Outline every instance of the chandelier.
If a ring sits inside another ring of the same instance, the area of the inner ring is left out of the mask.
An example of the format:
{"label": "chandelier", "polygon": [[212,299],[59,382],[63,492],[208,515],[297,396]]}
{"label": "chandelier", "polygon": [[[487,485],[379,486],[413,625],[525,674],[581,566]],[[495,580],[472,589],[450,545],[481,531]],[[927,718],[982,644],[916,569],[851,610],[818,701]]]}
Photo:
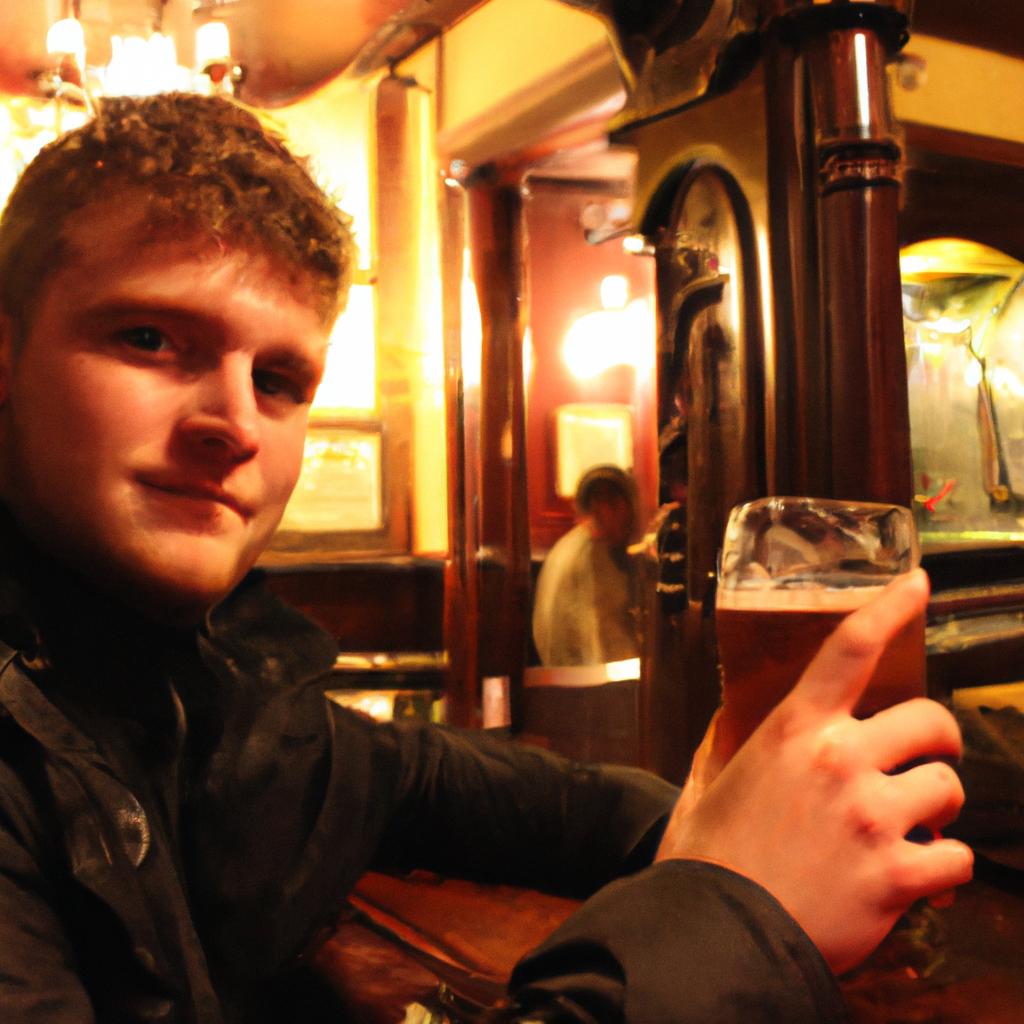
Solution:
{"label": "chandelier", "polygon": [[163,17],[168,0],[144,0],[149,18],[146,28],[110,34],[110,57],[104,64],[92,63],[86,44],[86,34],[81,12],[82,0],[68,0],[63,16],[50,25],[46,39],[46,47],[51,63],[37,78],[42,95],[92,113],[96,97],[120,95],[150,95],[167,91],[187,91],[208,94],[232,94],[244,78],[243,68],[232,58],[229,28],[226,22],[209,16],[224,0],[211,6],[196,3],[193,17],[208,17],[193,29],[194,59],[192,66],[181,65],[178,55],[182,34],[164,30]]}
{"label": "chandelier", "polygon": [[[48,56],[42,70],[33,73],[35,88],[29,93],[14,95],[0,94],[0,209],[21,173],[45,144],[85,123],[95,113],[96,99],[117,95],[149,95],[164,91],[187,91],[205,94],[232,95],[244,79],[244,68],[232,57],[229,27],[224,19],[242,0],[47,0],[47,10],[57,9],[61,16],[51,23],[45,37]],[[193,58],[190,66],[180,63],[179,53]]]}

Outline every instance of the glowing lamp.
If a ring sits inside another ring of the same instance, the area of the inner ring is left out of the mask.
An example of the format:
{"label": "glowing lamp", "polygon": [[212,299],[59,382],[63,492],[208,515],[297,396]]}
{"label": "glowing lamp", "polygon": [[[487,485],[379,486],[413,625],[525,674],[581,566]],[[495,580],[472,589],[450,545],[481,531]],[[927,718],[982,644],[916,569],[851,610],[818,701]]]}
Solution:
{"label": "glowing lamp", "polygon": [[230,38],[229,29],[226,23],[219,21],[211,21],[202,25],[196,30],[195,39],[195,63],[198,68],[204,69],[212,65],[229,64],[231,60]]}
{"label": "glowing lamp", "polygon": [[48,53],[57,55],[62,54],[74,55],[84,65],[85,40],[84,33],[81,23],[75,18],[70,17],[59,20],[52,24],[47,33],[46,44]]}

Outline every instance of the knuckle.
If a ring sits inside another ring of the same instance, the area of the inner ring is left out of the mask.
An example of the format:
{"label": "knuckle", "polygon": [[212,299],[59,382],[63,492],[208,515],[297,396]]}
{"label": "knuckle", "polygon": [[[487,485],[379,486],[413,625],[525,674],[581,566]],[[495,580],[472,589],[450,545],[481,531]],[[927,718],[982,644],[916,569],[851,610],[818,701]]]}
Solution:
{"label": "knuckle", "polygon": [[775,749],[785,749],[792,744],[799,744],[805,733],[806,726],[797,706],[790,695],[774,708],[759,728]]}
{"label": "knuckle", "polygon": [[873,848],[881,846],[890,839],[892,830],[884,807],[876,794],[874,799],[859,791],[848,802],[846,812],[848,825],[861,844]]}
{"label": "knuckle", "polygon": [[949,714],[943,706],[930,698],[918,696],[910,698],[903,702],[903,706],[922,719],[927,719],[934,723],[944,725],[946,717]]}
{"label": "knuckle", "polygon": [[860,845],[869,849],[876,849],[882,846],[889,836],[889,831],[885,824],[877,814],[862,806],[854,806],[848,812],[848,819]]}
{"label": "knuckle", "polygon": [[854,739],[849,729],[842,727],[839,723],[820,730],[812,755],[812,765],[816,773],[840,780],[849,779],[854,773],[859,762],[859,757]]}

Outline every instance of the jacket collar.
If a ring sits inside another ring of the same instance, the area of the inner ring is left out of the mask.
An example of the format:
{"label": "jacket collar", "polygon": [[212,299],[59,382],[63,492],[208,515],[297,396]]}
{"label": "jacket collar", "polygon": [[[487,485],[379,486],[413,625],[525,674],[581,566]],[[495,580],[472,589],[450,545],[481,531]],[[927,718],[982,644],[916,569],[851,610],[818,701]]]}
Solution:
{"label": "jacket collar", "polygon": [[297,611],[274,597],[263,584],[263,572],[254,571],[194,628],[172,628],[153,621],[94,587],[90,582],[43,551],[22,531],[8,510],[0,504],[0,640],[17,652],[18,662],[46,689],[89,680],[97,689],[71,695],[75,702],[101,712],[108,700],[113,714],[127,708],[145,718],[147,699],[155,702],[154,713],[166,714],[166,698],[152,684],[154,675],[163,676],[170,664],[193,662],[197,654],[216,677],[249,687],[277,687],[309,681],[331,670],[337,650],[333,638]]}

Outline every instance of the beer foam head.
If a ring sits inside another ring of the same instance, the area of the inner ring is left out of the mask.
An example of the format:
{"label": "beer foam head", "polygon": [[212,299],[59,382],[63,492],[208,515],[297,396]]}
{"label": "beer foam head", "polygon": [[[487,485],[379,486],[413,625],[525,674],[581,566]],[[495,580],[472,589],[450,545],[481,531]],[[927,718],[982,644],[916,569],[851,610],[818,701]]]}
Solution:
{"label": "beer foam head", "polygon": [[732,610],[767,611],[793,611],[846,613],[861,607],[885,588],[881,585],[865,585],[839,588],[816,587],[784,588],[765,586],[752,588],[734,589],[719,587],[717,594],[717,607]]}

